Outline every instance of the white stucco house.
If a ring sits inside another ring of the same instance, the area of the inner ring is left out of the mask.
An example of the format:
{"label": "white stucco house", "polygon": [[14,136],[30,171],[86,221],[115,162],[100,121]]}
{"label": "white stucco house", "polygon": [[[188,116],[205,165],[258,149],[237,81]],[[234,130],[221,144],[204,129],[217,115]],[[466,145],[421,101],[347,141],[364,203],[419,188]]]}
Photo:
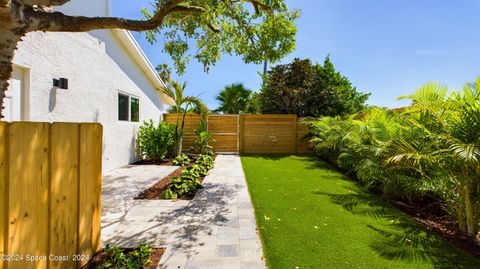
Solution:
{"label": "white stucco house", "polygon": [[[28,34],[20,44],[14,59],[14,71],[7,94],[4,113],[6,121],[63,122],[100,122],[104,127],[103,170],[108,171],[130,163],[136,160],[135,147],[137,129],[143,120],[153,119],[157,123],[171,100],[159,93],[158,89],[164,85],[157,73],[130,33],[123,30],[103,30],[86,33],[49,33],[37,32]],[[90,16],[110,16],[110,0],[74,0],[58,9],[66,14]],[[68,79],[68,88],[55,87],[53,81],[62,78]]]}

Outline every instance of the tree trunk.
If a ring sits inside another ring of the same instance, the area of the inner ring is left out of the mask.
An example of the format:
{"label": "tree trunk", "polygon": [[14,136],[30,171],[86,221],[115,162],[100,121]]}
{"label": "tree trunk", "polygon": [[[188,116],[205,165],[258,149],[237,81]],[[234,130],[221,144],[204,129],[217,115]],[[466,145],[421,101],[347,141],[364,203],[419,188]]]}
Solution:
{"label": "tree trunk", "polygon": [[13,68],[13,60],[16,48],[21,39],[25,34],[27,30],[20,28],[13,28],[14,24],[0,22],[0,121],[3,117],[3,115],[5,93],[8,89],[9,84],[9,80],[12,74]]}
{"label": "tree trunk", "polygon": [[475,219],[474,214],[474,205],[472,199],[472,192],[469,185],[468,187],[468,185],[464,187],[465,204],[465,208],[467,227],[467,234],[470,236],[474,236],[476,231]]}
{"label": "tree trunk", "polygon": [[182,124],[180,130],[179,144],[177,154],[178,157],[182,152],[183,136],[185,121],[185,120],[187,112],[189,106],[187,105],[183,114],[182,120]]}

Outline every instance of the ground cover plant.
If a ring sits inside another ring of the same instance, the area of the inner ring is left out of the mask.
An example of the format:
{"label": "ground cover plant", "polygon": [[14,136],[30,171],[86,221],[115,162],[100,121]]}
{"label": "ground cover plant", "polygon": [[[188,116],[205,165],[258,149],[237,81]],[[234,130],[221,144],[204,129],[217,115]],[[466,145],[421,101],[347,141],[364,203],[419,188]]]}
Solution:
{"label": "ground cover plant", "polygon": [[312,141],[317,154],[356,177],[360,182],[370,190],[378,193],[386,199],[404,201],[409,204],[418,204],[427,209],[431,203],[440,203],[445,215],[456,222],[459,230],[473,239],[479,230],[480,208],[480,90],[480,79],[473,84],[466,84],[462,91],[449,92],[447,88],[436,83],[430,83],[423,86],[411,95],[403,97],[412,101],[411,106],[398,110],[391,110],[375,108],[347,117],[327,117],[309,122]]}
{"label": "ground cover plant", "polygon": [[[184,166],[179,168],[169,175],[163,178],[137,196],[136,199],[156,200],[159,199],[189,199],[193,198],[197,191],[203,187],[202,183],[204,179],[208,174],[209,170],[213,169],[214,165],[214,156],[206,155],[197,155],[191,159],[186,156],[181,155],[171,162],[181,161]],[[186,159],[188,159],[189,163],[185,163]]]}
{"label": "ground cover plant", "polygon": [[269,268],[448,268],[480,268],[480,262],[440,238],[417,223],[408,216],[358,185],[316,157],[308,157],[242,156],[242,161],[257,220],[258,227],[264,247],[264,252]]}
{"label": "ground cover plant", "polygon": [[146,243],[142,243],[132,248],[124,248],[116,246],[108,246],[95,254],[91,261],[83,268],[87,269],[139,269],[137,268],[151,269],[156,268],[165,250],[162,248],[153,248]]}

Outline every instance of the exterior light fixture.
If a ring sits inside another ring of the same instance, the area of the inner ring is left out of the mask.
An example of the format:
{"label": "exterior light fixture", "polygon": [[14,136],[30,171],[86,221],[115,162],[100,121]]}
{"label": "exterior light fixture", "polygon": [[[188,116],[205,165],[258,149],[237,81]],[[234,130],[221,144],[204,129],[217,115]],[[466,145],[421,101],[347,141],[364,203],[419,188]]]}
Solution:
{"label": "exterior light fixture", "polygon": [[58,79],[53,79],[53,86],[56,87],[60,88],[61,89],[68,89],[68,79],[64,78],[60,78]]}

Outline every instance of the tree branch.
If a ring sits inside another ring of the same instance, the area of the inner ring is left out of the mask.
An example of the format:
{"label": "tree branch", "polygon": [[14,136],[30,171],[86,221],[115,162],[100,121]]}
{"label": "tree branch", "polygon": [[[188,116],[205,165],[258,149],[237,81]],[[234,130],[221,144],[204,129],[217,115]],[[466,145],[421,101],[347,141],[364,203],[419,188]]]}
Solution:
{"label": "tree branch", "polygon": [[35,5],[48,6],[60,6],[65,4],[71,1],[72,0],[21,0],[22,3],[26,5],[31,5],[31,6]]}
{"label": "tree branch", "polygon": [[[202,7],[181,5],[184,0],[170,0],[159,7],[157,12],[148,20],[134,20],[112,17],[95,17],[73,16],[69,16],[59,12],[40,12],[32,8],[26,9],[25,14],[33,21],[28,31],[73,32],[81,32],[104,29],[122,29],[134,31],[142,31],[153,30],[161,26],[165,17],[170,14],[174,13],[191,14],[196,14],[208,11]],[[212,30],[216,28],[209,26]]]}

